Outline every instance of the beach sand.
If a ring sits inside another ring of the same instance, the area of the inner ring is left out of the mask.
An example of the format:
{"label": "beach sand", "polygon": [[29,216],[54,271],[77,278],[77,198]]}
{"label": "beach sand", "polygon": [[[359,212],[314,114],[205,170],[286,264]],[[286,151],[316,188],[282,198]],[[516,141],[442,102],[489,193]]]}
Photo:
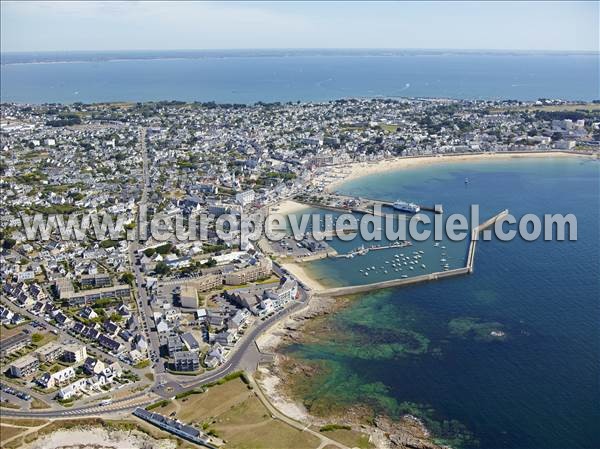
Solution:
{"label": "beach sand", "polygon": [[343,167],[350,172],[341,178],[330,183],[326,188],[327,191],[332,192],[348,181],[376,174],[439,163],[466,162],[476,162],[490,160],[498,160],[518,158],[547,157],[572,157],[574,156],[589,157],[588,155],[571,153],[559,151],[547,151],[543,152],[509,152],[443,155],[411,157],[400,157],[371,162],[357,162]]}
{"label": "beach sand", "polygon": [[150,447],[157,449],[175,449],[178,443],[172,439],[156,440],[139,431],[110,431],[106,429],[97,427],[88,428],[83,427],[81,428],[58,430],[42,437],[25,446],[25,449],[117,449],[125,448],[132,449],[142,449]]}
{"label": "beach sand", "polygon": [[299,264],[293,263],[286,263],[281,266],[287,270],[293,275],[299,279],[314,292],[317,292],[321,290],[325,290],[327,287],[310,275],[306,268]]}
{"label": "beach sand", "polygon": [[276,213],[284,215],[294,214],[302,211],[303,210],[308,209],[308,206],[292,200],[285,200],[275,206],[270,207],[269,213]]}
{"label": "beach sand", "polygon": [[[494,160],[502,160],[522,158],[589,157],[589,155],[560,151],[536,151],[534,152],[509,152],[443,155],[412,157],[400,157],[372,162],[360,162],[349,164],[344,167],[346,174],[342,177],[328,184],[325,190],[332,192],[348,181],[376,174],[439,163],[470,162],[476,162]],[[287,263],[282,266],[316,292],[326,289],[327,286],[315,279],[303,265],[295,263]],[[300,212],[308,207],[294,200],[285,200],[270,210],[275,213],[288,214]]]}

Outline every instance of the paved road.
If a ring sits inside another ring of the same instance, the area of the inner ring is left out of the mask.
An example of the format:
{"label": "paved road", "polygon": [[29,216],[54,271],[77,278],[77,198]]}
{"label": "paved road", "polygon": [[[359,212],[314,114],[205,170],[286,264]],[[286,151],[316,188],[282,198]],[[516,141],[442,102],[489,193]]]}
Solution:
{"label": "paved road", "polygon": [[[48,330],[51,330],[59,334],[60,341],[72,340],[76,341],[86,346],[87,354],[94,357],[112,362],[124,363],[118,359],[118,358],[99,349],[91,346],[86,342],[47,322],[42,318],[32,314],[26,310],[15,305],[5,298],[1,298],[0,302],[12,310],[15,311],[31,320],[41,324]],[[24,391],[34,397],[49,403],[52,407],[61,408],[52,401],[54,394],[43,394],[26,386],[14,384],[11,384],[19,390]],[[128,367],[141,378],[145,371],[134,368],[131,366]],[[2,415],[6,415],[6,409],[2,409]],[[39,330],[32,329],[32,332],[39,332]],[[12,397],[12,402],[15,402],[16,397]]]}
{"label": "paved road", "polygon": [[29,410],[31,411],[2,409],[0,414],[4,417],[50,418],[60,418],[78,416],[98,415],[130,410],[138,406],[144,406],[153,402],[154,398],[150,397],[147,392],[140,392],[122,399],[114,401],[109,406],[100,406],[97,404],[58,410]]}
{"label": "paved road", "polygon": [[78,342],[81,344],[86,345],[87,353],[96,357],[103,358],[112,362],[118,362],[122,363],[118,358],[98,348],[91,347],[88,342],[80,339],[76,336],[70,334],[64,330],[44,320],[44,318],[34,315],[25,309],[19,307],[14,304],[5,298],[0,298],[0,302],[12,310],[15,311],[33,321],[40,323],[48,330],[56,332],[59,335],[63,335],[65,339],[70,339]]}
{"label": "paved road", "polygon": [[[169,398],[179,393],[214,381],[226,375],[254,364],[254,368],[262,355],[257,350],[255,341],[264,331],[277,322],[300,310],[308,304],[308,296],[304,290],[300,290],[300,299],[280,312],[268,318],[249,330],[247,334],[240,340],[229,357],[225,364],[212,371],[196,377],[188,383],[169,382],[164,385],[154,385],[152,392],[164,398]],[[131,410],[137,406],[145,406],[157,399],[149,396],[147,392],[141,392],[113,402],[110,406],[101,407],[96,404],[72,408],[67,410],[59,410],[45,411],[41,410],[25,411],[2,409],[2,416],[25,417],[56,418],[74,416],[84,416],[109,414],[124,411]]]}
{"label": "paved road", "polygon": [[305,424],[293,419],[279,411],[269,400],[264,393],[261,387],[257,384],[252,377],[250,381],[253,387],[253,391],[257,397],[267,409],[270,413],[273,419],[277,419],[298,430],[309,433],[317,438],[321,441],[319,448],[326,446],[332,446],[344,449],[350,449],[350,448],[341,443],[331,439],[325,435],[310,428],[310,424]]}
{"label": "paved road", "polygon": [[[140,327],[145,334],[149,352],[153,352],[159,357],[160,344],[157,332],[151,330],[153,322],[152,311],[149,305],[147,292],[144,286],[145,280],[140,266],[136,264],[137,260],[137,252],[140,247],[138,240],[131,242],[129,246],[129,257],[134,276],[135,277]],[[139,143],[143,166],[142,189],[140,201],[138,207],[138,212],[145,209],[147,205],[147,201],[149,181],[149,175],[148,158],[146,144],[146,132],[145,128],[140,128]],[[164,364],[160,361],[153,367],[156,377],[156,381],[160,382],[161,374],[165,372]],[[139,228],[137,232],[143,232]]]}
{"label": "paved road", "polygon": [[[257,349],[255,341],[262,333],[274,324],[306,306],[310,296],[304,288],[299,288],[299,299],[281,311],[255,325],[236,344],[225,363],[214,370],[198,376],[188,382],[176,380],[166,372],[165,366],[161,359],[153,368],[155,375],[155,382],[151,392],[164,398],[169,398],[181,392],[207,384],[235,371],[242,369],[254,369],[263,356]],[[114,402],[110,406],[102,407],[95,405],[82,406],[67,410],[47,411],[18,411],[3,409],[2,416],[19,416],[55,418],[69,416],[99,415],[128,410],[151,403],[151,399],[144,401],[140,398],[147,397],[147,393],[142,392]],[[148,303],[148,295],[144,286],[145,280],[140,268],[136,263],[136,256],[139,245],[139,241],[133,241],[129,246],[130,262],[134,273],[137,290],[138,309],[140,313],[140,324],[146,335],[150,351],[154,350],[158,356],[160,346],[157,332],[152,330],[152,311]],[[145,140],[146,131],[142,128],[140,132],[140,149],[143,161],[143,183],[140,206],[145,205],[147,201],[147,191],[149,183],[148,161]],[[273,271],[280,276],[289,276],[279,265],[273,264]],[[143,402],[132,405],[132,401],[138,399]]]}
{"label": "paved road", "polygon": [[285,318],[301,309],[307,305],[307,295],[304,290],[300,290],[301,293],[300,300],[290,305],[278,313],[260,322],[248,331],[236,345],[225,363],[216,369],[198,376],[192,381],[185,383],[171,382],[161,387],[155,387],[152,391],[166,398],[189,389],[199,387],[205,384],[216,380],[226,375],[238,370],[250,367],[255,368],[262,355],[258,350],[255,343],[257,338],[266,330],[277,322]]}

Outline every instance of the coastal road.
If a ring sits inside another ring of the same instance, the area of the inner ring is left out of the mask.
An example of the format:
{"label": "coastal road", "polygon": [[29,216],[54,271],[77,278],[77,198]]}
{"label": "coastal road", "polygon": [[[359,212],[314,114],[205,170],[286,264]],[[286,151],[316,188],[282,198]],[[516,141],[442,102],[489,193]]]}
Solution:
{"label": "coastal road", "polygon": [[152,389],[153,392],[165,398],[171,397],[181,392],[194,388],[200,387],[205,384],[212,382],[226,375],[241,369],[254,369],[260,360],[264,355],[260,353],[256,345],[256,339],[265,331],[278,322],[307,306],[308,302],[308,294],[301,288],[299,300],[293,303],[278,313],[266,319],[250,329],[248,333],[239,341],[225,363],[216,369],[198,376],[192,381],[184,383],[170,382],[160,387],[156,387]]}
{"label": "coastal road", "polygon": [[71,417],[92,416],[122,412],[131,410],[138,406],[145,406],[157,400],[146,392],[140,392],[122,399],[114,401],[109,405],[105,406],[101,406],[97,404],[93,405],[79,407],[65,408],[58,410],[23,410],[1,409],[1,417],[7,417],[38,418],[62,418]]}
{"label": "coastal road", "polygon": [[119,400],[114,401],[108,406],[101,407],[96,404],[61,410],[35,410],[25,411],[5,409],[1,409],[1,415],[8,417],[55,418],[105,415],[132,410],[136,407],[143,407],[161,398],[170,398],[179,393],[214,381],[240,369],[245,369],[257,363],[263,355],[259,352],[256,346],[256,340],[260,335],[274,324],[307,306],[309,297],[305,291],[300,289],[300,299],[283,310],[266,319],[252,329],[244,336],[226,362],[215,370],[196,377],[193,381],[186,383],[169,382],[163,385],[156,383],[151,395],[147,392],[140,392]]}
{"label": "coastal road", "polygon": [[250,378],[250,383],[256,396],[269,412],[272,418],[280,421],[300,431],[309,433],[319,439],[322,443],[317,447],[321,448],[326,446],[329,447],[337,447],[343,449],[350,449],[350,448],[337,441],[330,439],[325,435],[310,428],[310,424],[305,424],[295,420],[282,413],[275,407],[264,393],[262,389],[251,376]]}

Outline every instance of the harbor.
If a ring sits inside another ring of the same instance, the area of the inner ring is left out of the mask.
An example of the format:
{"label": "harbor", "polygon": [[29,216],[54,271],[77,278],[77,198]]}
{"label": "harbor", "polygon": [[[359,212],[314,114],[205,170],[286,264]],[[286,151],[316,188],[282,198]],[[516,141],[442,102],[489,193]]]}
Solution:
{"label": "harbor", "polygon": [[[342,296],[368,292],[381,289],[404,286],[433,281],[469,274],[473,272],[475,259],[476,247],[479,236],[487,229],[503,218],[508,214],[508,208],[472,229],[466,257],[466,262],[464,267],[449,269],[447,263],[444,267],[443,270],[421,275],[413,276],[403,275],[399,278],[367,284],[329,288],[316,291],[314,295],[325,296]],[[412,267],[405,261],[403,264],[414,270],[415,261]],[[413,258],[419,259],[418,255],[413,255]],[[408,259],[405,255],[404,260]],[[424,265],[420,266],[424,269]],[[372,269],[376,269],[373,265]]]}
{"label": "harbor", "polygon": [[318,195],[300,195],[293,200],[308,206],[321,208],[339,212],[347,213],[370,214],[377,216],[386,216],[385,210],[387,210],[409,214],[417,213],[421,211],[432,212],[438,214],[444,213],[442,205],[425,205],[410,203],[399,201],[393,202],[359,196],[352,196],[335,193]]}
{"label": "harbor", "polygon": [[368,254],[370,251],[374,251],[390,249],[407,247],[413,244],[409,241],[403,241],[384,245],[377,245],[367,246],[363,245],[345,254],[339,254],[331,255],[328,257],[337,258],[351,258]]}

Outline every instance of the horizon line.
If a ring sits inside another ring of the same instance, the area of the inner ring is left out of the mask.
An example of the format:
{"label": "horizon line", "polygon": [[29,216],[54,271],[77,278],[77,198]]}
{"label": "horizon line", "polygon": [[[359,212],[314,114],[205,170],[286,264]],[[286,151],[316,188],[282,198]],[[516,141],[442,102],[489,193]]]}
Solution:
{"label": "horizon line", "polygon": [[493,52],[506,53],[510,52],[533,53],[575,53],[600,54],[598,50],[551,49],[531,49],[489,48],[475,48],[411,47],[245,47],[225,47],[221,48],[175,48],[163,49],[149,48],[127,49],[88,49],[84,50],[78,49],[26,50],[0,50],[0,54],[23,53],[97,53],[120,52],[185,52],[204,51],[208,52],[221,51],[329,51],[435,51],[458,52]]}

